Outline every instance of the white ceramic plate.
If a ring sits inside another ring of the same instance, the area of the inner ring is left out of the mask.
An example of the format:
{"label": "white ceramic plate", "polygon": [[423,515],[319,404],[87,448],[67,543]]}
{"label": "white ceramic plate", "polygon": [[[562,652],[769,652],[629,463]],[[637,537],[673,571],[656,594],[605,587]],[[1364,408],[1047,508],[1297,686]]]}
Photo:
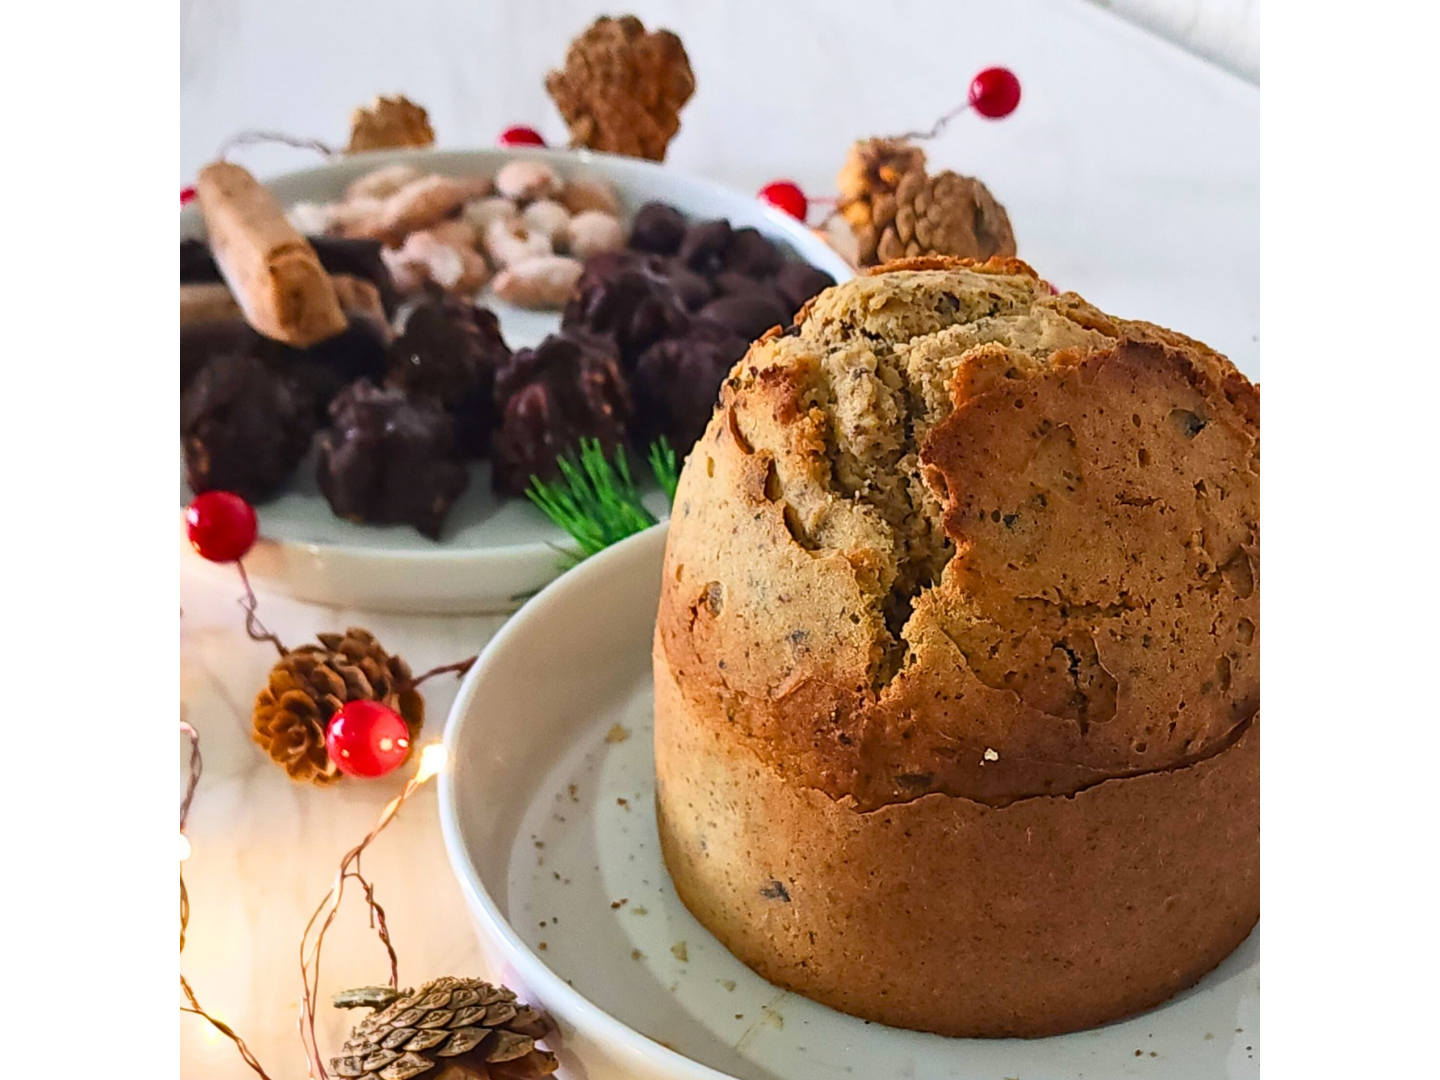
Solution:
{"label": "white ceramic plate", "polygon": [[[488,463],[473,465],[471,485],[447,519],[442,542],[431,542],[409,527],[358,526],[335,517],[315,486],[312,459],[305,460],[285,494],[259,508],[261,539],[245,563],[255,581],[303,600],[373,610],[424,613],[472,613],[510,610],[559,573],[569,539],[525,499],[498,499],[490,492]],[[799,223],[748,195],[644,161],[590,152],[519,148],[460,151],[414,151],[363,155],[277,178],[266,183],[282,204],[336,200],[351,181],[380,165],[405,160],[432,171],[454,175],[493,174],[507,161],[517,158],[544,159],[563,177],[595,177],[614,186],[626,217],[648,200],[667,201],[693,219],[727,218],[737,226],[751,226],[840,281],[852,275],[842,258]],[[495,311],[511,348],[533,345],[559,327],[558,315],[524,310],[496,300],[487,290],[478,301]],[[181,213],[181,236],[203,236],[203,222],[193,205]],[[181,506],[192,497],[181,475]],[[664,511],[664,499],[656,493],[651,510]]]}
{"label": "white ceramic plate", "polygon": [[490,971],[557,1018],[562,1032],[562,1076],[587,1080],[818,1080],[850,1075],[865,1080],[1070,1080],[1133,1077],[1145,1080],[1252,1080],[1259,1075],[1258,931],[1201,983],[1164,1006],[1121,1023],[1073,1035],[1029,1041],[948,1039],[866,1023],[775,988],[737,961],[690,915],[674,894],[659,852],[654,816],[650,651],[665,536],[663,524],[595,556],[543,591],[507,624],[488,647],[460,690],[446,730],[452,768],[439,778],[442,825],[449,856],[467,897]]}

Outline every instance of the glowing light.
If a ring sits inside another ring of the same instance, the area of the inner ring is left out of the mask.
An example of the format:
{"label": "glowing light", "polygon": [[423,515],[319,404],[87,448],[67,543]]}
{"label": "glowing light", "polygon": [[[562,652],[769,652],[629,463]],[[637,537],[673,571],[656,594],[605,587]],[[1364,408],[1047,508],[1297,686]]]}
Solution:
{"label": "glowing light", "polygon": [[179,833],[180,845],[180,861],[183,862],[188,860],[191,854],[191,845],[184,833]]}
{"label": "glowing light", "polygon": [[423,783],[442,771],[447,763],[447,751],[442,743],[432,743],[422,748],[420,761],[415,779],[417,783]]}

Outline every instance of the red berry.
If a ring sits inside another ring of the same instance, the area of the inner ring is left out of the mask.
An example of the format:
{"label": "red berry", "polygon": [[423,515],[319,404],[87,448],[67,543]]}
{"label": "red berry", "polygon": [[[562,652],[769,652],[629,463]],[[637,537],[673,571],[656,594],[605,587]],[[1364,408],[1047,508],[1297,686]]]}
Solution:
{"label": "red berry", "polygon": [[1020,82],[1013,72],[1004,67],[992,67],[981,71],[973,79],[969,89],[969,100],[973,108],[983,116],[993,120],[1009,116],[1018,106],[1021,95]]}
{"label": "red berry", "polygon": [[382,776],[392,771],[404,762],[409,752],[409,732],[404,720],[390,708],[372,700],[354,700],[346,703],[330,720],[326,733],[326,748],[330,758],[341,771],[352,776],[366,778]]}
{"label": "red berry", "polygon": [[187,535],[196,552],[209,561],[223,563],[237,561],[251,549],[257,536],[257,518],[253,507],[242,497],[226,491],[207,491],[197,496],[187,508],[185,514]]}
{"label": "red berry", "polygon": [[539,133],[532,128],[525,126],[514,126],[505,130],[499,137],[499,146],[546,146],[545,140]]}
{"label": "red berry", "polygon": [[804,222],[808,215],[808,200],[799,186],[789,180],[779,180],[766,185],[757,193],[760,200]]}
{"label": "red berry", "polygon": [[180,204],[182,207],[192,201],[196,196],[196,189],[192,186],[186,186],[181,189],[180,194]]}

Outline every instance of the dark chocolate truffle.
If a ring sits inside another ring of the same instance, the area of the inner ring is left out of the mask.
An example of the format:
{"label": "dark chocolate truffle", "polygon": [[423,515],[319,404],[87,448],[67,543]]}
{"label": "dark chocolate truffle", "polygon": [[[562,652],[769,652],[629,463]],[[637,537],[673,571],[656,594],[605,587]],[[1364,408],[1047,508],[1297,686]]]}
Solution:
{"label": "dark chocolate truffle", "polygon": [[703,433],[713,411],[723,381],[735,363],[746,354],[749,339],[733,333],[717,323],[701,320],[685,335],[656,343],[643,353],[629,379],[635,410],[631,425],[636,446],[644,447],[662,434],[683,458]]}
{"label": "dark chocolate truffle", "polygon": [[[682,453],[689,450],[709,419],[721,381],[732,365],[742,357],[749,342],[773,326],[788,324],[801,305],[834,280],[803,262],[789,261],[786,251],[753,227],[735,228],[723,218],[689,223],[677,208],[661,203],[648,203],[634,217],[628,249],[591,256],[562,320],[562,333],[599,336],[615,345],[636,410],[628,426],[638,448],[662,434]],[[556,407],[538,391],[515,411],[537,418]],[[531,419],[532,427],[544,426],[542,419]]]}
{"label": "dark chocolate truffle", "polygon": [[245,354],[264,357],[271,351],[268,340],[259,335],[241,319],[199,322],[188,325],[182,323],[180,330],[180,388],[182,393],[192,385],[200,373],[214,360],[221,357]]}
{"label": "dark chocolate truffle", "polygon": [[644,205],[637,212],[632,222],[629,245],[633,250],[662,255],[670,255],[676,252],[685,236],[687,226],[684,218],[676,208],[664,203],[652,202]]}
{"label": "dark chocolate truffle", "polygon": [[609,339],[617,346],[622,363],[630,367],[644,349],[657,340],[683,332],[688,327],[689,318],[684,301],[666,274],[664,260],[622,251],[602,253],[588,260],[575,290],[562,315],[562,328],[567,331],[580,331]]}
{"label": "dark chocolate truffle", "polygon": [[432,539],[438,539],[446,514],[469,483],[469,473],[455,437],[453,421],[439,403],[429,398],[412,399],[395,387],[380,388],[362,380],[345,389],[331,404],[332,426],[320,435],[316,467],[319,487],[335,514],[354,522],[377,524],[410,524]]}
{"label": "dark chocolate truffle", "polygon": [[488,451],[495,421],[494,386],[496,370],[510,359],[511,352],[504,342],[495,314],[432,286],[418,299],[402,307],[396,321],[399,334],[390,349],[390,367],[387,382],[414,396],[430,396],[439,401],[454,418],[457,438],[465,454],[482,458]]}
{"label": "dark chocolate truffle", "polygon": [[310,396],[297,381],[279,373],[252,354],[240,353],[220,357],[207,364],[181,398],[181,434],[187,482],[195,493],[211,490],[229,490],[255,504],[273,497],[291,475],[308,449],[316,425]]}
{"label": "dark chocolate truffle", "polygon": [[594,438],[609,450],[622,444],[631,409],[628,391],[612,344],[607,340],[571,334],[549,336],[533,349],[520,349],[496,375],[496,402],[502,414],[493,445],[495,490],[504,494],[523,495],[533,475],[548,480],[558,475],[557,458],[578,448],[580,438]]}
{"label": "dark chocolate truffle", "polygon": [[768,281],[735,271],[722,271],[710,279],[715,294],[722,296],[761,293],[773,296],[777,295]]}
{"label": "dark chocolate truffle", "polygon": [[687,310],[692,312],[697,310],[710,300],[716,294],[716,286],[711,280],[687,267],[677,259],[672,258],[665,261],[662,272],[669,280],[681,298]]}
{"label": "dark chocolate truffle", "polygon": [[790,321],[790,315],[774,294],[767,291],[757,291],[721,297],[710,302],[698,312],[700,320],[716,322],[748,341],[756,338],[773,326],[784,325]]}
{"label": "dark chocolate truffle", "polygon": [[678,252],[679,259],[690,268],[702,273],[713,274],[725,267],[725,257],[734,235],[731,225],[727,220],[717,219],[691,225],[687,230]]}
{"label": "dark chocolate truffle", "polygon": [[745,227],[733,231],[724,250],[723,263],[726,270],[756,277],[768,276],[776,272],[782,264],[783,257],[778,247],[752,227]]}
{"label": "dark chocolate truffle", "polygon": [[277,370],[290,373],[307,388],[313,399],[317,413],[317,426],[323,426],[328,418],[330,404],[343,389],[359,379],[378,383],[384,376],[387,366],[390,335],[386,324],[359,317],[348,311],[349,322],[345,331],[306,349],[298,349],[265,339],[261,355]]}
{"label": "dark chocolate truffle", "polygon": [[806,263],[797,261],[787,261],[776,272],[773,282],[775,289],[791,308],[791,314],[795,313],[809,300],[825,289],[835,284],[834,278],[829,274]]}

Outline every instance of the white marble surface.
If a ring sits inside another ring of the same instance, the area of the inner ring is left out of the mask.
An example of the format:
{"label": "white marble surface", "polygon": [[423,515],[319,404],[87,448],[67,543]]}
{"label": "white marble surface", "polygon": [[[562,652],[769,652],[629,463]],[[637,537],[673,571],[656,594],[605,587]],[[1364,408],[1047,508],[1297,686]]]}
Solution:
{"label": "white marble surface", "polygon": [[[301,982],[297,952],[304,924],[329,887],[343,854],[366,834],[384,804],[398,792],[409,769],[380,780],[347,782],[326,789],[292,783],[250,740],[250,706],[276,656],[272,648],[246,639],[234,569],[209,567],[182,545],[181,714],[200,731],[205,768],[188,827],[193,853],[184,868],[193,911],[182,967],[205,1008],[230,1024],[246,1039],[274,1080],[305,1076],[305,1061],[296,1030]],[[476,972],[480,959],[460,891],[448,870],[437,820],[434,785],[419,790],[363,859],[367,875],[374,882],[400,957],[400,977],[409,985],[444,974]],[[324,609],[265,594],[261,599],[261,619],[291,647],[321,631],[361,624],[420,671],[477,653],[503,621],[500,617],[416,618]],[[352,887],[323,951],[323,993],[387,981],[385,950],[365,924],[366,905]],[[182,1018],[182,1068],[186,1078],[254,1078],[228,1042],[197,1018]],[[427,721],[423,740],[439,739],[457,682],[443,675],[426,683]],[[320,1044],[337,1049],[353,1017],[323,1008]],[[181,770],[189,759],[182,739]]]}
{"label": "white marble surface", "polygon": [[[1258,95],[1253,87],[1076,0],[1010,0],[1006,3],[896,0],[885,19],[874,3],[644,0],[625,7],[683,34],[700,84],[671,153],[671,165],[749,190],[776,176],[791,175],[815,192],[827,191],[849,143],[858,136],[922,126],[961,96],[972,72],[990,63],[1009,63],[1023,78],[1027,95],[1017,115],[1000,125],[965,117],[929,148],[932,161],[983,176],[1012,212],[1022,252],[1044,275],[1119,313],[1164,322],[1208,341],[1258,375]],[[361,837],[400,779],[320,790],[292,785],[249,740],[249,709],[274,654],[243,637],[236,581],[182,552],[181,713],[202,732],[207,766],[191,822],[191,929],[183,966],[204,1003],[244,1034],[275,1080],[305,1075],[296,1029],[299,935],[346,849]],[[342,142],[349,109],[378,91],[402,90],[429,107],[443,146],[488,145],[506,124],[529,121],[558,141],[562,129],[540,81],[599,5],[568,0],[540,4],[447,2],[185,0],[183,13],[180,175],[182,182],[236,129],[269,127]],[[365,860],[390,919],[405,982],[474,969],[478,957],[461,897],[443,856],[431,790],[412,803]],[[384,617],[316,608],[265,595],[261,614],[288,643],[360,622],[419,669],[474,653],[496,631],[498,619]],[[348,907],[328,945],[322,990],[384,980],[384,952],[365,929],[363,904]],[[182,1021],[184,1076],[236,1080],[252,1075],[228,1046],[195,1019]],[[265,149],[241,158],[264,174],[313,161],[299,152]],[[428,684],[430,730],[438,736],[455,684]],[[322,1044],[337,1046],[343,1016],[322,1030]]]}

